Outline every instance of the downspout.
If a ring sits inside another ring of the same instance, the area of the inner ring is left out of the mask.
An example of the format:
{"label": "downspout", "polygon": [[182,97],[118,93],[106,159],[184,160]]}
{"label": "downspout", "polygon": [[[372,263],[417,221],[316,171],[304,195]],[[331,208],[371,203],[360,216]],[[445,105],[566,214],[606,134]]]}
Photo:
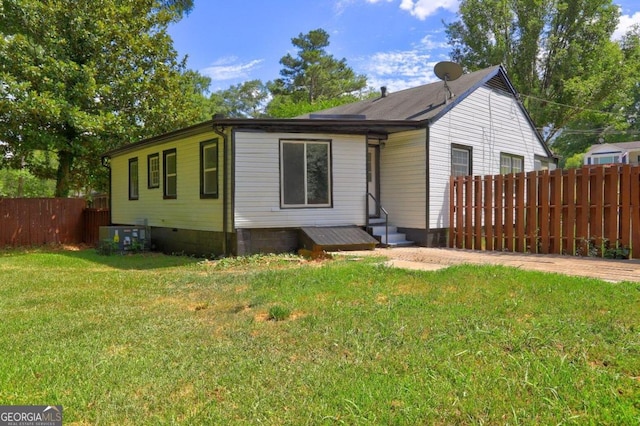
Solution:
{"label": "downspout", "polygon": [[229,255],[228,232],[228,191],[227,185],[228,183],[228,162],[227,147],[228,139],[224,126],[220,126],[213,123],[213,131],[222,138],[223,156],[223,198],[223,252],[225,256]]}
{"label": "downspout", "polygon": [[103,156],[101,159],[102,166],[108,169],[108,178],[109,182],[108,187],[108,198],[109,222],[110,226],[113,222],[112,221],[112,170],[110,166],[110,157]]}
{"label": "downspout", "polygon": [[429,244],[430,236],[430,221],[429,223],[430,215],[430,126],[428,123],[425,130],[425,159],[426,163],[425,165],[426,169],[425,178],[425,189],[426,193],[425,202],[425,226],[427,233],[426,237],[427,239],[425,242],[427,246],[432,246]]}

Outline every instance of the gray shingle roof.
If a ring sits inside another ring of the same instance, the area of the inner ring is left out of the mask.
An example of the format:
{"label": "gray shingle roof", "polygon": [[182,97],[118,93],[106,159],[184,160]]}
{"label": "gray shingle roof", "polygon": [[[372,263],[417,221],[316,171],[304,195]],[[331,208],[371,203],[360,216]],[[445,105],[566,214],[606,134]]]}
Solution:
{"label": "gray shingle roof", "polygon": [[610,149],[618,149],[625,152],[632,151],[640,150],[640,141],[632,141],[630,142],[609,143],[599,144],[595,144],[591,146],[587,152],[589,154],[596,150],[598,150],[604,147],[610,147]]}
{"label": "gray shingle roof", "polygon": [[[386,94],[386,97],[380,97],[340,106],[310,114],[304,115],[296,118],[328,118],[335,119],[346,118],[370,120],[402,120],[421,121],[433,119],[453,104],[457,103],[478,87],[499,75],[504,76],[504,71],[500,65],[463,75],[456,80],[447,83],[454,97],[445,102],[448,94],[441,80],[433,83]],[[505,77],[503,86],[510,87]]]}

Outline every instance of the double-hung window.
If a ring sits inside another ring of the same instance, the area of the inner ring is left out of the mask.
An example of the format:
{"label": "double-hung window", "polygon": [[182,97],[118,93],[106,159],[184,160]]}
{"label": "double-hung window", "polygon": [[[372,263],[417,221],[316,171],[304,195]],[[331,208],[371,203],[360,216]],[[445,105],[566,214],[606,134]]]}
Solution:
{"label": "double-hung window", "polygon": [[214,140],[206,141],[200,144],[200,198],[218,198],[218,139]]}
{"label": "double-hung window", "polygon": [[139,189],[138,158],[137,157],[129,159],[129,200],[137,200],[139,197]]}
{"label": "double-hung window", "polygon": [[148,184],[149,189],[155,188],[159,188],[160,184],[160,171],[159,154],[155,153],[148,155],[147,160]]}
{"label": "double-hung window", "polygon": [[454,144],[453,143],[451,151],[451,176],[467,176],[472,174],[472,148],[467,146]]}
{"label": "double-hung window", "polygon": [[500,153],[500,174],[520,173],[524,170],[523,165],[524,161],[524,157],[516,155],[504,153]]}
{"label": "double-hung window", "polygon": [[176,149],[163,151],[163,170],[164,192],[164,199],[173,199],[177,198],[177,158]]}
{"label": "double-hung window", "polygon": [[297,207],[331,207],[332,202],[331,153],[331,141],[317,140],[281,140],[280,147],[281,208]]}

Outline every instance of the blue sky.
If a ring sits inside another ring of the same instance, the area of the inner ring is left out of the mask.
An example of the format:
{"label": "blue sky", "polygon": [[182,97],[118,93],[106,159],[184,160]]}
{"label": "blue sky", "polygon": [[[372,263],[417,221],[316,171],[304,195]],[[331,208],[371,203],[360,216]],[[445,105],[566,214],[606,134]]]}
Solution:
{"label": "blue sky", "polygon": [[[450,59],[443,22],[450,23],[456,20],[459,0],[195,0],[195,6],[191,14],[168,29],[180,56],[188,55],[188,67],[212,78],[211,90],[216,91],[254,78],[264,82],[278,78],[281,67],[278,60],[288,53],[296,54],[290,39],[320,27],[330,34],[328,52],[339,59],[344,58],[355,71],[368,77],[368,85],[377,88],[383,85],[394,91],[434,81],[433,67],[438,61]],[[614,37],[619,37],[625,29],[640,21],[640,2],[636,0],[614,0],[621,8],[621,24]]]}

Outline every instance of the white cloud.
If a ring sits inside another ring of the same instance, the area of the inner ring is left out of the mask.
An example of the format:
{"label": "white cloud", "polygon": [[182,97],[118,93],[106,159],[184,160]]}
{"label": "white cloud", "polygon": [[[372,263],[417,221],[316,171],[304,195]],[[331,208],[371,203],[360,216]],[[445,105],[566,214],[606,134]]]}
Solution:
{"label": "white cloud", "polygon": [[428,17],[437,13],[441,8],[453,12],[457,12],[459,9],[459,0],[402,0],[400,6],[402,10],[409,11],[411,15],[415,16],[420,20],[424,20]]}
{"label": "white cloud", "polygon": [[619,23],[617,27],[612,36],[612,39],[619,40],[630,30],[633,25],[640,24],[640,12],[637,12],[632,15],[621,15],[620,18]]}
{"label": "white cloud", "polygon": [[451,47],[444,41],[439,41],[433,40],[433,36],[428,34],[429,35],[424,36],[420,42],[423,49],[431,50],[434,49],[445,49]]}
{"label": "white cloud", "polygon": [[209,77],[214,81],[228,80],[241,79],[245,79],[249,78],[251,71],[255,70],[264,60],[259,59],[244,63],[239,62],[239,58],[231,56],[219,59],[210,66],[203,69],[201,73]]}
{"label": "white cloud", "polygon": [[396,91],[428,83],[437,80],[432,70],[436,62],[432,58],[430,54],[419,50],[411,50],[407,51],[379,52],[366,59],[362,66],[363,71],[368,77],[368,84],[373,87],[386,86],[392,91]]}

